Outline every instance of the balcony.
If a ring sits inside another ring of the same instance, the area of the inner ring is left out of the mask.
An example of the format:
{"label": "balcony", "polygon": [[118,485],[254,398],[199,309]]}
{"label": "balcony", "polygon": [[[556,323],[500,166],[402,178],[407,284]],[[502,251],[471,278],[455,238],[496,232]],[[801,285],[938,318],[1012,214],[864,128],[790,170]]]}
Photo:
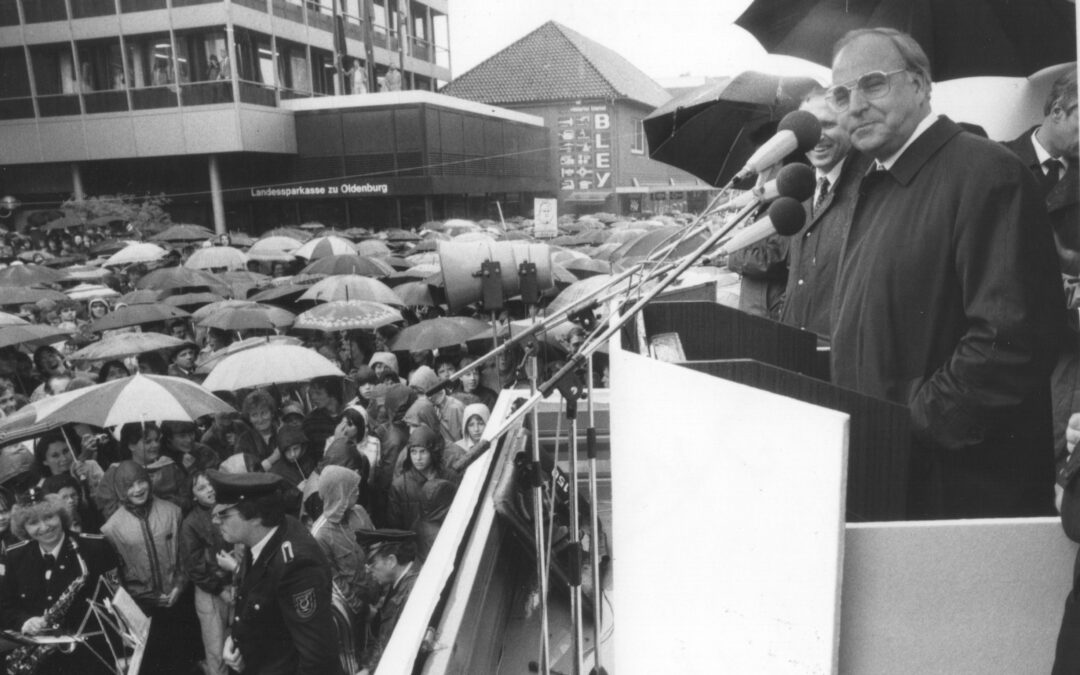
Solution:
{"label": "balcony", "polygon": [[60,95],[54,95],[38,96],[37,100],[41,117],[49,117],[75,115],[80,115],[81,111],[77,94],[62,94]]}
{"label": "balcony", "polygon": [[184,107],[233,102],[233,95],[231,81],[210,81],[185,84],[181,86],[181,103]]}
{"label": "balcony", "polygon": [[258,83],[240,80],[239,85],[241,102],[267,106],[276,107],[277,103],[274,87]]}
{"label": "balcony", "polygon": [[14,98],[0,99],[0,120],[35,118],[35,115],[32,97],[20,97]]}
{"label": "balcony", "polygon": [[138,110],[155,109],[177,107],[179,104],[177,90],[172,86],[159,86],[135,89],[131,90],[133,109]]}
{"label": "balcony", "polygon": [[115,90],[111,91],[107,91],[84,93],[83,96],[86,113],[90,114],[126,111],[128,107],[127,93],[123,90]]}

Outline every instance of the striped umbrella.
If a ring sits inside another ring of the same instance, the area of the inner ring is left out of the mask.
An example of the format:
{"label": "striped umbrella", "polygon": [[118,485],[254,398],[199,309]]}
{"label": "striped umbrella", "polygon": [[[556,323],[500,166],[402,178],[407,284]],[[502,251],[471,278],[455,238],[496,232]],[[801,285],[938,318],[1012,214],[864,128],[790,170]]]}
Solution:
{"label": "striped umbrella", "polygon": [[335,236],[326,236],[313,239],[307,242],[293,252],[295,256],[311,260],[315,260],[332,255],[349,254],[357,253],[354,245],[347,239]]}

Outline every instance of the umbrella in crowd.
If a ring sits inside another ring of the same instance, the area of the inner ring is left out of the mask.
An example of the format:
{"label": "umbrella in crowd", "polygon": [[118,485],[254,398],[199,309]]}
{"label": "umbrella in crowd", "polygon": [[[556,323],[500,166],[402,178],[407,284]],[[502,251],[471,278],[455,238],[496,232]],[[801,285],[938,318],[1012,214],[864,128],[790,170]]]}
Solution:
{"label": "umbrella in crowd", "polygon": [[164,350],[173,350],[187,343],[183,340],[159,333],[147,332],[130,332],[110,335],[71,354],[70,359],[74,361],[102,361],[125,358],[148,352]]}
{"label": "umbrella in crowd", "polygon": [[229,293],[229,287],[217,276],[204,270],[175,266],[153,270],[142,277],[135,284],[136,289],[159,289],[163,290],[180,289],[192,289],[205,288],[218,294],[225,295]]}
{"label": "umbrella in crowd", "polygon": [[177,224],[169,227],[161,232],[150,237],[148,240],[152,242],[189,242],[204,241],[212,238],[216,236],[214,232],[203,226],[186,224]]}
{"label": "umbrella in crowd", "polygon": [[34,264],[26,264],[22,265],[12,265],[0,270],[0,286],[6,287],[17,286],[29,286],[41,284],[51,284],[58,283],[65,278],[65,274],[54,269]]}
{"label": "umbrella in crowd", "polygon": [[105,268],[86,265],[75,265],[65,269],[63,281],[101,282],[113,276],[112,272]]}
{"label": "umbrella in crowd", "polygon": [[490,323],[468,317],[438,317],[425,320],[402,329],[390,344],[390,348],[395,351],[431,350],[454,345],[459,345],[472,340],[490,337],[491,332]]}
{"label": "umbrella in crowd", "polygon": [[50,344],[66,340],[71,335],[70,331],[43,324],[28,324],[26,325],[9,325],[0,327],[0,348],[22,345],[29,347],[34,347],[46,344]]}
{"label": "umbrella in crowd", "polygon": [[214,269],[245,270],[248,262],[248,257],[238,249],[227,246],[211,246],[198,249],[193,253],[184,264],[185,268],[208,270]]}
{"label": "umbrella in crowd", "polygon": [[294,329],[308,329],[329,332],[363,329],[371,330],[403,320],[401,313],[392,307],[378,302],[359,300],[338,300],[319,305],[297,316]]}
{"label": "umbrella in crowd", "polygon": [[60,301],[68,298],[61,292],[49,289],[32,288],[13,286],[11,287],[4,287],[0,293],[0,305],[18,305],[22,304],[35,303],[41,300],[47,300]]}
{"label": "umbrella in crowd", "polygon": [[293,252],[302,246],[302,242],[296,238],[285,236],[272,236],[259,239],[248,249],[247,254],[250,260],[273,262],[290,262],[296,258]]}
{"label": "umbrella in crowd", "polygon": [[227,330],[246,330],[242,328],[236,328],[214,324],[217,320],[213,323],[202,323],[215,315],[225,315],[232,312],[242,310],[254,310],[266,316],[274,328],[286,328],[294,324],[295,315],[291,312],[274,306],[248,300],[225,300],[205,305],[192,313],[192,319],[199,323],[208,327],[218,327]]}
{"label": "umbrella in crowd", "polygon": [[174,421],[192,421],[204,415],[235,412],[233,408],[201,386],[183,378],[137,374],[132,376],[59,394],[28,405],[0,423],[0,434],[29,426],[43,430],[69,423],[83,423],[100,427],[111,427],[128,423]]}
{"label": "umbrella in crowd", "polygon": [[68,229],[82,227],[87,223],[78,216],[68,214],[53,220],[42,227],[42,231],[47,232],[51,232]]}
{"label": "umbrella in crowd", "polygon": [[109,298],[118,297],[120,294],[109,286],[98,284],[90,284],[84,283],[76,286],[65,291],[65,293],[70,299],[75,300],[85,301],[96,298]]}
{"label": "umbrella in crowd", "polygon": [[434,306],[438,304],[432,296],[431,289],[427,284],[422,282],[411,281],[394,286],[393,291],[400,297],[400,302],[394,304],[402,304],[406,306]]}
{"label": "umbrella in crowd", "polygon": [[117,298],[115,302],[115,306],[126,305],[152,304],[159,302],[162,292],[158,290],[145,289],[139,290],[131,291]]}
{"label": "umbrella in crowd", "polygon": [[265,330],[273,331],[276,327],[274,322],[266,311],[257,307],[247,307],[243,308],[225,308],[215,311],[199,322],[200,326],[230,331]]}
{"label": "umbrella in crowd", "polygon": [[176,307],[185,307],[202,306],[211,303],[222,301],[225,298],[215,293],[203,291],[201,292],[185,293],[169,295],[160,300],[166,304]]}
{"label": "umbrella in crowd", "polygon": [[311,260],[315,260],[332,255],[349,254],[355,254],[356,250],[353,244],[345,238],[334,236],[325,236],[313,239],[305,243],[293,252],[295,256]]}
{"label": "umbrella in crowd", "polygon": [[379,278],[388,276],[394,272],[393,267],[388,263],[376,258],[354,254],[339,254],[320,258],[311,263],[300,271],[304,274],[350,275],[358,275]]}
{"label": "umbrella in crowd", "polygon": [[162,303],[155,303],[151,304],[139,304],[131,305],[117,309],[90,324],[90,331],[98,332],[157,322],[163,322],[175,319],[184,319],[191,317],[189,313],[181,309]]}
{"label": "umbrella in crowd", "polygon": [[159,260],[167,255],[167,250],[153,243],[139,242],[129,244],[109,257],[102,266],[119,266],[140,263],[147,263]]}
{"label": "umbrella in crowd", "polygon": [[1046,67],[1076,60],[1076,21],[1074,4],[1063,0],[919,0],[755,0],[734,23],[748,31],[771,53],[795,56],[827,66],[831,64],[833,44],[849,30],[872,27],[891,27],[911,34],[929,56],[932,75],[935,81],[978,76],[1009,76],[1026,77]]}
{"label": "umbrella in crowd", "polygon": [[355,246],[355,252],[361,256],[376,257],[383,257],[391,255],[392,252],[386,243],[377,239],[369,239],[358,242]]}
{"label": "umbrella in crowd", "polygon": [[0,312],[0,327],[18,325],[29,325],[29,322],[16,315],[4,312]]}
{"label": "umbrella in crowd", "polygon": [[299,338],[282,335],[264,335],[247,338],[233,343],[221,349],[202,356],[199,360],[196,372],[203,375],[207,374],[212,371],[221,360],[232,354],[268,344],[284,344],[296,346],[300,346],[304,343]]}
{"label": "umbrella in crowd", "polygon": [[344,373],[330,361],[313,350],[300,346],[277,343],[270,343],[242,350],[224,357],[215,365],[203,383],[206,388],[215,391],[234,391],[240,389],[286,383],[307,381],[315,377],[328,376],[344,377]]}
{"label": "umbrella in crowd", "polygon": [[327,277],[312,286],[301,295],[299,299],[323,302],[337,300],[368,300],[388,304],[400,304],[400,298],[391,288],[372,278],[356,275],[339,275]]}

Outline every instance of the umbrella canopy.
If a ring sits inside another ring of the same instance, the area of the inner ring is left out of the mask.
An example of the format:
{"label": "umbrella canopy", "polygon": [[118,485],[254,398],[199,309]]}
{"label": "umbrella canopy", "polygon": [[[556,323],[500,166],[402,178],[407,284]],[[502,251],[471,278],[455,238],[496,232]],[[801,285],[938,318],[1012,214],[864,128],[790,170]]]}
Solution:
{"label": "umbrella canopy", "polygon": [[51,221],[41,228],[43,232],[52,232],[57,230],[81,227],[86,224],[84,220],[78,216],[69,214],[57,219]]}
{"label": "umbrella canopy", "polygon": [[[260,311],[266,314],[275,328],[287,328],[295,322],[295,315],[291,312],[274,306],[246,300],[225,300],[204,306],[192,314],[193,320],[200,323],[212,316],[227,310],[238,310],[243,309]],[[230,330],[237,330],[230,328],[226,328]]]}
{"label": "umbrella canopy", "polygon": [[167,250],[153,243],[138,242],[129,244],[109,257],[102,265],[107,266],[116,266],[157,261],[167,254]]}
{"label": "umbrella canopy", "polygon": [[302,229],[294,227],[278,227],[262,234],[259,238],[261,240],[277,236],[283,236],[305,242],[311,239],[312,235],[308,232]]}
{"label": "umbrella canopy", "polygon": [[368,256],[362,256],[355,254],[339,254],[319,258],[302,269],[301,273],[307,274],[312,273],[330,275],[358,275],[376,278],[382,278],[388,276],[394,272],[393,266],[382,260]]}
{"label": "umbrella canopy", "polygon": [[348,254],[355,254],[356,250],[351,242],[345,238],[334,236],[317,237],[307,242],[293,252],[298,257],[314,260],[333,255]]}
{"label": "umbrella canopy", "polygon": [[732,78],[710,83],[676,98],[656,109],[643,122],[651,158],[687,171],[712,185],[724,186],[743,166],[755,150],[775,132],[776,123],[786,114],[796,109],[803,98],[818,83],[810,77],[785,77],[747,70]]}
{"label": "umbrella canopy", "polygon": [[35,303],[41,300],[46,299],[57,301],[68,299],[62,292],[49,289],[45,289],[21,287],[4,287],[0,294],[0,305],[11,305],[31,303]]}
{"label": "umbrella canopy", "polygon": [[934,81],[976,76],[1028,76],[1046,67],[1076,60],[1076,23],[1074,3],[1061,0],[886,0],[755,0],[734,23],[750,32],[771,53],[795,56],[827,66],[831,65],[832,45],[849,30],[873,27],[891,27],[911,34],[928,55]]}
{"label": "umbrella canopy", "polygon": [[390,348],[395,351],[407,350],[412,351],[438,348],[462,344],[470,340],[491,337],[491,326],[486,322],[467,317],[438,317],[432,319],[428,319],[407,327],[400,331],[390,344]]}
{"label": "umbrella canopy", "polygon": [[397,285],[393,289],[400,299],[400,304],[408,306],[436,306],[438,304],[433,298],[430,287],[426,283],[413,281]]}
{"label": "umbrella canopy", "polygon": [[0,270],[0,286],[6,287],[19,286],[30,286],[40,284],[50,284],[57,283],[66,277],[64,273],[47,267],[31,264],[12,265]]}
{"label": "umbrella canopy", "polygon": [[70,299],[83,301],[98,298],[112,298],[121,295],[116,291],[106,285],[82,283],[64,292]]}
{"label": "umbrella canopy", "polygon": [[251,303],[251,306],[235,307],[220,307],[199,321],[199,325],[210,328],[232,331],[259,330],[273,330],[279,327],[286,327],[294,322],[295,316],[285,310]]}
{"label": "umbrella canopy", "polygon": [[30,325],[29,322],[16,315],[4,312],[0,312],[0,327],[18,325]]}
{"label": "umbrella canopy", "polygon": [[386,304],[400,304],[400,298],[391,288],[376,280],[368,277],[352,274],[327,277],[313,285],[301,295],[299,299],[323,302],[337,300],[368,300]]}
{"label": "umbrella canopy", "polygon": [[611,264],[605,261],[590,259],[576,259],[563,263],[564,267],[580,279],[599,274],[609,274],[611,271]]}
{"label": "umbrella canopy", "polygon": [[149,304],[158,303],[163,292],[158,290],[145,289],[132,291],[121,296],[115,302],[116,305],[130,305]]}
{"label": "umbrella canopy", "polygon": [[271,236],[262,238],[251,245],[247,252],[249,259],[254,260],[272,262],[289,262],[295,259],[294,251],[302,246],[302,242],[298,239],[286,236]]}
{"label": "umbrella canopy", "polygon": [[176,224],[167,228],[161,232],[150,237],[147,241],[156,242],[187,242],[202,241],[210,239],[216,236],[214,231],[202,226],[190,224]]}
{"label": "umbrella canopy", "polygon": [[134,286],[139,289],[147,289],[170,290],[187,289],[191,290],[204,289],[223,295],[229,294],[229,287],[217,276],[203,270],[184,267],[169,267],[154,270],[139,279]]}
{"label": "umbrella canopy", "polygon": [[64,281],[69,281],[73,280],[87,282],[100,282],[114,275],[110,270],[104,268],[87,265],[79,265],[68,268],[64,270]]}
{"label": "umbrella canopy", "polygon": [[83,423],[100,427],[110,427],[128,423],[174,421],[192,421],[205,415],[235,412],[232,408],[205,388],[186,379],[173,377],[136,374],[132,376],[60,394],[31,404],[0,424],[0,433],[28,424],[45,429],[68,423]]}
{"label": "umbrella canopy", "polygon": [[256,239],[245,232],[233,231],[226,233],[231,246],[245,248],[252,246],[256,241]]}
{"label": "umbrella canopy", "polygon": [[385,242],[377,239],[366,239],[355,244],[355,251],[358,255],[373,257],[381,257],[391,255],[391,251]]}
{"label": "umbrella canopy", "polygon": [[422,237],[416,233],[399,228],[390,228],[383,233],[387,241],[397,242],[419,241]]}
{"label": "umbrella canopy", "polygon": [[139,304],[131,305],[117,309],[90,324],[90,331],[97,332],[112,330],[149,323],[160,322],[176,319],[184,319],[191,316],[187,311],[162,303],[154,303],[152,304]]}
{"label": "umbrella canopy", "polygon": [[248,257],[238,249],[227,246],[211,246],[198,249],[192,254],[184,264],[185,268],[208,270],[212,269],[245,270],[248,262]]}
{"label": "umbrella canopy", "polygon": [[303,346],[275,343],[271,343],[243,350],[224,357],[210,372],[203,384],[208,389],[215,391],[226,391],[277,384],[308,381],[316,377],[329,376],[344,377],[344,373],[330,361],[316,352]]}
{"label": "umbrella canopy", "polygon": [[197,373],[205,375],[212,371],[221,360],[232,354],[268,344],[284,344],[298,346],[302,345],[302,340],[296,337],[280,335],[262,335],[231,343],[226,347],[213,352],[200,358],[196,369]]}
{"label": "umbrella canopy", "polygon": [[75,361],[101,361],[124,358],[148,352],[163,350],[172,350],[189,343],[171,336],[150,332],[130,332],[110,335],[71,354],[70,358]]}
{"label": "umbrella canopy", "polygon": [[404,320],[399,311],[387,305],[377,302],[361,300],[339,300],[320,305],[299,315],[294,325],[294,329],[309,329],[327,332],[362,329],[373,330],[382,326]]}
{"label": "umbrella canopy", "polygon": [[203,306],[224,300],[222,296],[212,292],[201,291],[203,292],[185,293],[170,295],[161,300],[166,304],[176,307],[184,307]]}
{"label": "umbrella canopy", "polygon": [[66,330],[40,324],[28,324],[26,325],[12,325],[0,326],[0,348],[21,345],[32,347],[63,341],[69,337],[71,332]]}
{"label": "umbrella canopy", "polygon": [[[622,260],[647,256],[666,245],[679,240],[686,232],[685,228],[678,226],[670,226],[651,230],[622,245],[611,254],[610,260]],[[690,252],[695,248],[701,245],[708,237],[703,233],[699,233],[680,242],[668,258],[675,259]]]}

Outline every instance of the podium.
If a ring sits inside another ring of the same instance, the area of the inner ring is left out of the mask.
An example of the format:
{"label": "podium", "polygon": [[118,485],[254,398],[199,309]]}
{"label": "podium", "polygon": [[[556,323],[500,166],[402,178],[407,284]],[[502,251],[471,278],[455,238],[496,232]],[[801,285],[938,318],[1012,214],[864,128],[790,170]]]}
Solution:
{"label": "podium", "polygon": [[[848,459],[846,516],[847,522],[898,521],[906,518],[908,470],[910,454],[910,420],[906,407],[831,385],[821,377],[821,357],[817,352],[816,335],[715,303],[689,302],[662,302],[651,304],[644,309],[644,320],[647,336],[677,332],[687,359],[678,364],[703,373],[849,414],[851,418]],[[798,430],[793,430],[793,453],[798,451]],[[639,344],[636,333],[625,345]]]}

